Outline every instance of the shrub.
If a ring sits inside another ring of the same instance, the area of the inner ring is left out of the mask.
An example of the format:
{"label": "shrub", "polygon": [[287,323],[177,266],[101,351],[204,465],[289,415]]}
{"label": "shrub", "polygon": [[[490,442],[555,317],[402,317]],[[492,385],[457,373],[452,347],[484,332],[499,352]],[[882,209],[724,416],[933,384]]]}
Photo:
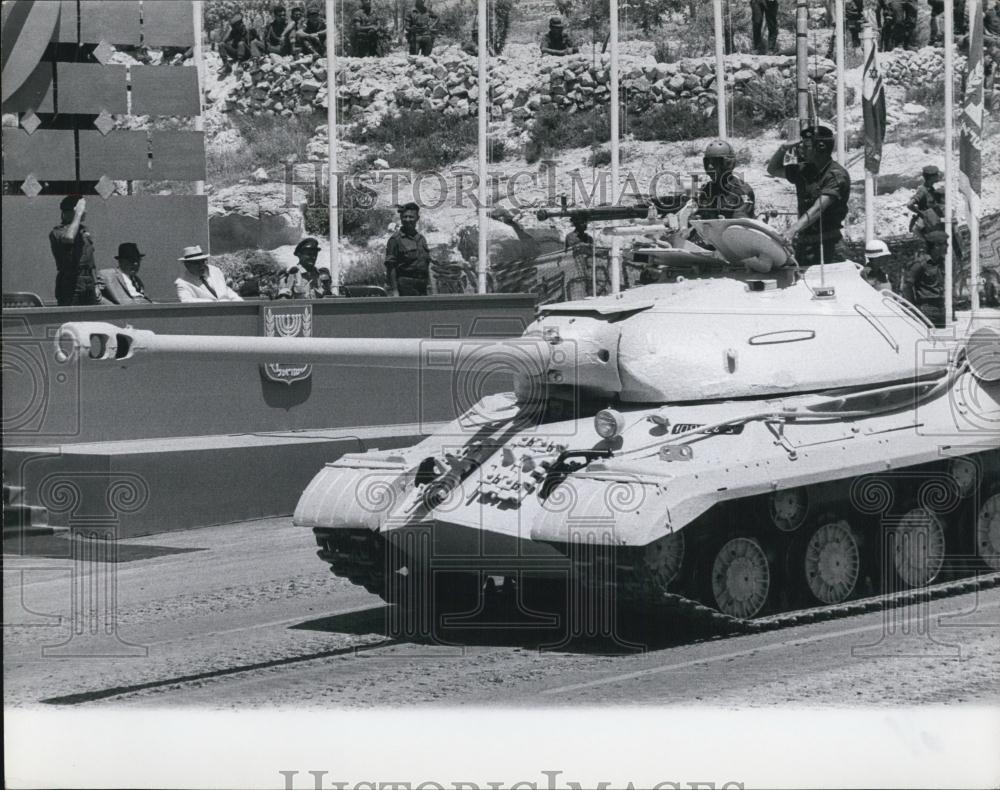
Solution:
{"label": "shrub", "polygon": [[610,165],[611,161],[611,153],[609,148],[602,148],[594,149],[587,159],[587,165],[591,167],[598,167]]}
{"label": "shrub", "polygon": [[377,127],[365,130],[356,127],[349,135],[352,140],[379,149],[385,149],[388,144],[391,152],[384,155],[391,167],[421,171],[432,170],[446,166],[469,156],[475,151],[478,137],[478,125],[476,119],[471,117],[458,118],[446,116],[439,112],[415,111],[396,116],[387,115]]}
{"label": "shrub", "polygon": [[716,135],[718,127],[714,114],[714,107],[709,115],[686,102],[677,102],[672,104],[658,105],[646,112],[633,114],[629,119],[629,129],[637,140],[675,142]]}
{"label": "shrub", "polygon": [[388,285],[384,261],[384,255],[375,250],[365,250],[352,265],[345,270],[342,275],[342,282],[346,285],[371,285],[384,286]]}
{"label": "shrub", "polygon": [[[341,234],[353,243],[363,245],[372,238],[382,234],[391,222],[395,220],[396,214],[392,209],[375,207],[371,200],[371,193],[354,187],[350,182],[345,182],[341,194]],[[307,206],[304,211],[304,222],[307,233],[322,236],[329,235],[329,211],[327,205],[319,205]]]}
{"label": "shrub", "polygon": [[568,113],[551,105],[543,108],[538,112],[530,132],[530,137],[526,150],[526,160],[531,164],[559,150],[570,148],[577,148],[595,145],[608,140],[610,136],[610,122],[607,110],[602,108],[586,112]]}
{"label": "shrub", "polygon": [[234,113],[230,117],[235,128],[239,131],[245,143],[239,147],[219,150],[209,147],[207,158],[207,180],[217,187],[229,186],[249,177],[256,169],[262,167],[269,171],[281,169],[290,156],[294,155],[297,161],[305,161],[307,157],[307,146],[317,126],[325,122],[325,118],[319,114],[299,115],[288,118],[277,116],[250,117]]}

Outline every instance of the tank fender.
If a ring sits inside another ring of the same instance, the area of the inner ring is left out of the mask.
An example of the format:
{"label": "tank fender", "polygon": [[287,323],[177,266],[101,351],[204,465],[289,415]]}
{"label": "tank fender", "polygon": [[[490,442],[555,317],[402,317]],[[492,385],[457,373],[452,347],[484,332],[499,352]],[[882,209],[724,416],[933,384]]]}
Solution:
{"label": "tank fender", "polygon": [[680,526],[673,523],[668,505],[667,484],[663,479],[644,479],[638,476],[617,473],[597,478],[590,476],[571,476],[551,491],[532,522],[530,534],[533,540],[560,543],[599,543],[607,545],[643,545],[670,534]]}
{"label": "tank fender", "polygon": [[367,528],[375,531],[380,530],[403,500],[415,477],[419,458],[397,453],[370,453],[355,455],[345,455],[337,461],[327,465],[317,473],[301,495],[294,513],[293,522],[296,526],[341,529]]}

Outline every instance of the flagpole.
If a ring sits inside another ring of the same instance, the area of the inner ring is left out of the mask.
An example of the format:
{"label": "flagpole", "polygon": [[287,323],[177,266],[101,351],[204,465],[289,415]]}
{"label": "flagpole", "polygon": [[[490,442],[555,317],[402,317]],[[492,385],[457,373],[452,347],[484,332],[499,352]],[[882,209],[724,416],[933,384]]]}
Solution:
{"label": "flagpole", "polygon": [[[866,245],[875,238],[875,174],[868,169],[867,162],[864,171],[864,234]],[[871,26],[867,24],[863,27],[861,35],[864,61],[866,72],[863,76],[863,83],[867,78],[867,71],[872,60],[875,56],[875,34]]]}
{"label": "flagpole", "polygon": [[727,119],[725,81],[724,38],[724,26],[722,0],[714,0],[715,49],[716,69],[716,83],[718,126],[718,134],[721,139],[726,139],[728,126]]}
{"label": "flagpole", "polygon": [[488,123],[489,102],[487,62],[488,52],[487,0],[479,0],[478,5],[478,175],[479,182],[478,197],[478,250],[477,273],[477,293],[483,294],[487,293],[488,251]]}
{"label": "flagpole", "polygon": [[945,0],[944,17],[944,136],[945,219],[945,231],[947,235],[947,249],[945,255],[945,326],[951,326],[953,315],[953,288],[954,280],[953,235],[954,188],[953,183],[953,128],[954,106],[954,0]]}
{"label": "flagpole", "polygon": [[339,253],[339,186],[337,148],[337,77],[335,7],[334,0],[326,0],[326,32],[327,79],[328,85],[327,94],[328,158],[328,183],[329,231],[331,288],[332,294],[339,295],[341,291],[341,273]]}
{"label": "flagpole", "polygon": [[[198,86],[198,96],[199,110],[194,119],[194,132],[204,132],[204,88],[205,82],[204,78],[203,49],[203,0],[195,0],[192,4],[194,32],[193,59],[196,70]],[[204,195],[205,180],[199,180],[194,183],[194,195]]]}
{"label": "flagpole", "polygon": [[[612,205],[618,205],[619,197],[620,157],[619,124],[619,37],[618,0],[609,0],[610,80],[610,155]],[[611,291],[616,294],[620,292],[621,284],[621,263],[620,240],[613,236],[611,245],[610,266]]]}
{"label": "flagpole", "polygon": [[967,92],[963,99],[962,127],[960,131],[960,172],[961,186],[966,198],[970,244],[969,255],[970,319],[974,322],[980,309],[979,296],[980,253],[979,224],[982,161],[980,148],[982,137],[985,102],[984,89],[984,17],[982,0],[972,0],[967,4],[969,41]]}
{"label": "flagpole", "polygon": [[846,81],[845,76],[846,60],[845,51],[846,47],[845,36],[845,15],[844,0],[836,0],[835,9],[836,22],[835,35],[837,80],[836,85],[836,103],[837,115],[836,130],[837,160],[840,165],[846,167],[846,131],[845,127],[846,107]]}

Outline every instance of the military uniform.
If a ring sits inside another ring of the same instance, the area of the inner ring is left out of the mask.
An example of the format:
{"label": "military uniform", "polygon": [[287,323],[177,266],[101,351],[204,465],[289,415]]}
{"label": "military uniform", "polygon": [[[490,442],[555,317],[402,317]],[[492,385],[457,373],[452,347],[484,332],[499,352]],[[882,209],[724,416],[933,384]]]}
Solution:
{"label": "military uniform", "polygon": [[55,226],[49,236],[51,250],[57,267],[55,294],[57,304],[61,306],[98,304],[99,300],[93,241],[90,232],[83,224],[79,225],[76,235],[73,239],[67,238],[66,232],[70,223]]}
{"label": "military uniform", "polygon": [[382,26],[381,18],[373,11],[367,14],[363,9],[359,9],[352,18],[351,27],[351,39],[353,55],[359,57],[373,57],[381,55],[379,48],[379,31]]}
{"label": "military uniform", "polygon": [[696,200],[700,218],[706,218],[709,213],[714,214],[713,218],[755,218],[755,194],[752,188],[733,173],[727,173],[720,184],[711,179],[699,190]]}
{"label": "military uniform", "polygon": [[555,31],[550,29],[543,34],[541,38],[540,46],[542,50],[548,49],[559,50],[559,51],[568,50],[576,52],[576,47],[573,41],[562,29]]}
{"label": "military uniform", "polygon": [[864,0],[847,0],[845,7],[845,26],[851,37],[851,43],[854,49],[861,48],[861,40],[860,36],[862,28],[864,24]]}
{"label": "military uniform", "polygon": [[439,18],[428,9],[421,11],[415,8],[410,10],[406,18],[405,27],[409,43],[409,54],[428,56],[432,54],[434,42],[434,32]]}
{"label": "military uniform", "polygon": [[945,277],[943,261],[936,261],[928,258],[912,265],[906,273],[903,284],[902,295],[919,309],[936,327],[943,327],[945,323],[945,301],[944,297]]}
{"label": "military uniform", "polygon": [[763,29],[765,22],[768,30],[768,39],[767,50],[772,54],[777,54],[778,28],[778,0],[751,0],[752,29],[754,50],[760,53],[764,53],[763,36]]}
{"label": "military uniform", "polygon": [[428,295],[430,257],[428,244],[424,236],[417,231],[407,234],[401,228],[389,238],[386,250],[385,265],[388,273],[395,272],[397,287],[400,296],[417,296]]}
{"label": "military uniform", "polygon": [[843,259],[837,247],[842,238],[842,225],[848,214],[848,203],[851,187],[850,177],[846,169],[831,158],[821,170],[811,165],[789,164],[785,166],[785,177],[796,187],[798,215],[803,216],[821,196],[826,195],[834,198],[833,203],[822,213],[817,221],[802,230],[795,239],[795,252],[798,262],[804,266],[820,263],[820,250],[822,249],[824,263]]}

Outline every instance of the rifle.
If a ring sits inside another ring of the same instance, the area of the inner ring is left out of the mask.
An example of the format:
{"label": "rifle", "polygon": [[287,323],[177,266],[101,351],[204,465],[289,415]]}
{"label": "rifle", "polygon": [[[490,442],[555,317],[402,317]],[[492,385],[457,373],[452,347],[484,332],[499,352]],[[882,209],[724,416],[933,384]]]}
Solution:
{"label": "rifle", "polygon": [[591,208],[569,209],[565,195],[561,200],[561,206],[555,209],[549,208],[540,209],[535,213],[538,221],[563,218],[569,219],[573,222],[580,220],[588,222],[602,222],[635,219],[654,219],[675,213],[685,206],[689,198],[684,192],[662,197],[656,197],[645,195],[638,196],[641,202],[635,205],[623,206],[600,206]]}

